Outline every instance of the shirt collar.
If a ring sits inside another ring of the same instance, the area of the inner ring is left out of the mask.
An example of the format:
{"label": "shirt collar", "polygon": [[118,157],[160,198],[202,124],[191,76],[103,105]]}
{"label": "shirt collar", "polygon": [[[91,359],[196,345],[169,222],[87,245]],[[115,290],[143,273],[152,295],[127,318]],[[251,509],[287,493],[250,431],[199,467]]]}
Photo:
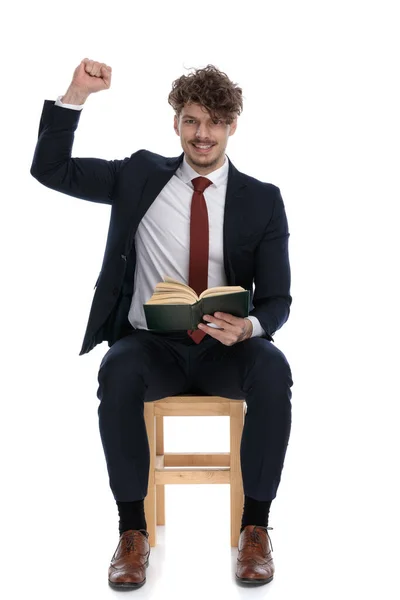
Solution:
{"label": "shirt collar", "polygon": [[[225,160],[223,165],[219,168],[206,175],[207,179],[209,179],[217,187],[227,183],[228,174],[229,166],[228,160],[225,154]],[[176,174],[183,182],[192,186],[191,180],[195,178],[200,176],[200,174],[192,168],[187,161],[184,154],[183,160],[176,172]]]}

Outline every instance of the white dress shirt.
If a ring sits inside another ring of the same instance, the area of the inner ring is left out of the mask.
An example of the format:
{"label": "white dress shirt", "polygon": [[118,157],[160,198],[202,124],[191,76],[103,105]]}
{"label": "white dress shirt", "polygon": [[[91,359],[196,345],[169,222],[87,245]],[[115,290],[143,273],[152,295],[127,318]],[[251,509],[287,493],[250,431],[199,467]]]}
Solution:
{"label": "white dress shirt", "polygon": [[[132,326],[137,329],[147,329],[143,306],[152,296],[157,283],[164,280],[164,276],[169,276],[188,285],[190,238],[190,220],[191,204],[194,188],[191,180],[201,175],[188,164],[185,155],[182,163],[151,205],[140,222],[135,236],[136,262],[134,277],[134,290],[128,318]],[[223,223],[229,164],[226,155],[223,166],[206,175],[213,182],[203,193],[207,205],[209,224],[209,243],[208,288],[228,285],[224,269],[223,254]],[[258,319],[253,316],[248,316],[253,325],[252,337],[264,335],[265,333]],[[55,105],[80,110],[84,105],[63,104],[58,95]],[[219,327],[212,323],[207,325]]]}

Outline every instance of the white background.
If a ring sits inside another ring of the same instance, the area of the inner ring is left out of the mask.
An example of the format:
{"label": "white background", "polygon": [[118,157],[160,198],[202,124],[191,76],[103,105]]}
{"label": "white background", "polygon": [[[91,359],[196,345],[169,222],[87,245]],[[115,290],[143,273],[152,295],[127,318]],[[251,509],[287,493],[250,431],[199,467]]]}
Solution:
{"label": "white background", "polygon": [[[178,156],[182,150],[173,128],[173,110],[167,102],[173,79],[213,63],[243,88],[244,108],[235,134],[229,138],[227,153],[238,170],[280,187],[289,221],[293,303],[289,320],[273,337],[293,368],[292,429],[280,486],[269,515],[276,573],[272,584],[245,591],[234,582],[236,550],[229,547],[229,486],[166,486],[167,527],[159,527],[159,545],[152,550],[146,584],[135,597],[248,597],[263,594],[278,598],[306,597],[310,599],[396,597],[399,592],[398,402],[399,329],[398,238],[399,166],[398,19],[395,15],[396,2],[225,2],[39,2],[8,8],[2,40],[1,249],[2,310],[1,477],[1,594],[8,598],[30,597],[38,592],[41,598],[110,597],[117,593],[107,587],[107,567],[118,541],[117,509],[110,490],[97,422],[97,372],[108,343],[78,357],[105,245],[111,207],[76,199],[43,187],[30,174],[43,102],[66,92],[76,66],[86,57],[113,66],[112,87],[87,99],[76,134],[72,157],[124,158],[142,147],[166,156]],[[166,420],[166,451],[229,451],[228,417]]]}

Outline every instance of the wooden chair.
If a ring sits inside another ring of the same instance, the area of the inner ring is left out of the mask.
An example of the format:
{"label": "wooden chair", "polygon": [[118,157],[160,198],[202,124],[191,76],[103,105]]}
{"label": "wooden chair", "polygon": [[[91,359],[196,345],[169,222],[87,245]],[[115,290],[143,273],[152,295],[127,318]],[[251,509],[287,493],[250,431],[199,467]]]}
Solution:
{"label": "wooden chair", "polygon": [[[240,445],[247,406],[245,400],[233,400],[225,397],[189,394],[183,395],[166,397],[156,401],[144,402],[144,414],[150,450],[150,460],[148,492],[144,502],[144,507],[150,546],[156,546],[156,525],[165,525],[165,484],[230,484],[231,547],[238,547],[244,496],[240,458]],[[222,453],[172,453],[164,452],[164,439],[163,416],[230,416],[230,452]],[[187,467],[198,467],[191,470]]]}

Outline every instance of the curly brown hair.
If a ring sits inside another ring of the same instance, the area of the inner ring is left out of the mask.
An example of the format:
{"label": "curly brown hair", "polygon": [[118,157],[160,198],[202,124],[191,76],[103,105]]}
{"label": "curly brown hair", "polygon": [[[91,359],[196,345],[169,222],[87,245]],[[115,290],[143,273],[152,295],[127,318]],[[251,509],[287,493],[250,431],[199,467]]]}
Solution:
{"label": "curly brown hair", "polygon": [[172,89],[168,97],[168,102],[174,109],[178,120],[185,103],[199,103],[208,111],[213,119],[224,118],[229,125],[243,111],[242,93],[242,89],[232,82],[224,72],[222,72],[213,65],[209,64],[204,68],[195,70],[195,72],[187,76],[183,75],[174,81],[173,80]]}

